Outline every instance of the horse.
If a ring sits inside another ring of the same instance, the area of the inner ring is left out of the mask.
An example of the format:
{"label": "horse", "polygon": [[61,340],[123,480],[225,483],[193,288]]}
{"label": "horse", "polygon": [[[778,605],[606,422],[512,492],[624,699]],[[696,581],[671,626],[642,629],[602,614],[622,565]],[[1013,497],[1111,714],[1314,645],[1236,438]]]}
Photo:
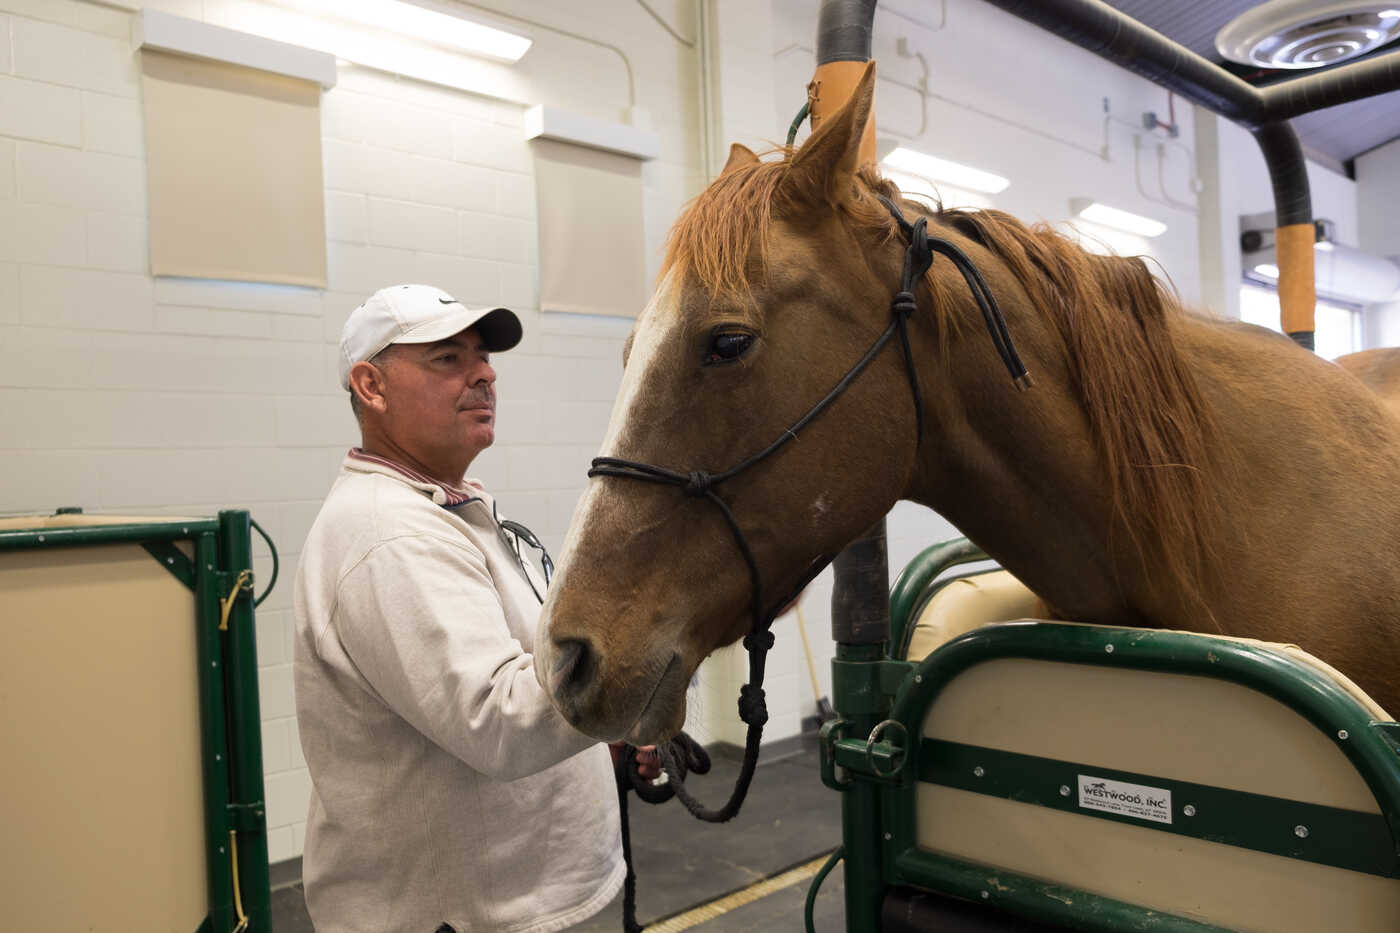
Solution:
{"label": "horse", "polygon": [[1396,415],[1400,417],[1400,347],[1386,347],[1366,350],[1341,356],[1333,360],[1336,364],[1357,377],[1372,391],[1379,395]]}
{"label": "horse", "polygon": [[[720,487],[687,489],[604,474],[591,479],[567,534],[556,580],[543,607],[536,644],[536,675],[558,710],[577,728],[601,739],[651,743],[676,733],[684,722],[687,685],[704,656],[747,635],[753,613],[776,609],[775,595],[800,586],[816,560],[860,536],[903,498],[938,511],[1067,620],[1197,630],[1297,644],[1340,668],[1390,711],[1400,709],[1400,424],[1356,378],[1273,333],[1187,311],[1140,259],[1095,255],[1046,225],[1028,227],[1001,211],[933,210],[906,199],[858,158],[861,130],[871,115],[873,64],[847,103],[780,159],[763,159],[736,143],[722,173],[682,212],[671,233],[657,286],[624,348],[624,377],[601,451],[610,457],[663,466],[682,477],[743,462],[781,434],[788,442]],[[811,423],[793,424],[836,385],[890,320],[891,296],[900,286],[906,236],[881,196],[967,255],[984,277],[1035,385],[1022,391],[983,324],[967,278],[942,254],[919,280],[908,322],[909,356],[889,346]]]}

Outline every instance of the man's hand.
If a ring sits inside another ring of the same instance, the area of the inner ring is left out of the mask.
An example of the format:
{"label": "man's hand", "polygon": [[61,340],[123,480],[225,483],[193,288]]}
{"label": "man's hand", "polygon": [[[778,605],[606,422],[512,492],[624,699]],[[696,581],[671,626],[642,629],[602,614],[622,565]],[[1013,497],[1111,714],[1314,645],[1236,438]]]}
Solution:
{"label": "man's hand", "polygon": [[[660,776],[662,770],[659,755],[654,746],[644,746],[636,749],[636,758],[638,773],[644,780],[653,780]],[[623,742],[609,743],[610,751],[615,768],[619,763],[628,743]]]}

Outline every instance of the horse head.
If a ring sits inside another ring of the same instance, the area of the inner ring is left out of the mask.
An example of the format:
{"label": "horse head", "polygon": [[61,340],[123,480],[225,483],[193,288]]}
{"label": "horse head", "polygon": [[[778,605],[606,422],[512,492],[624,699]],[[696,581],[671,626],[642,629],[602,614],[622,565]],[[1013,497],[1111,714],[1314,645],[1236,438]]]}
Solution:
{"label": "horse head", "polygon": [[[818,556],[832,555],[889,509],[907,485],[914,463],[914,408],[902,357],[893,349],[884,351],[822,415],[789,436],[788,430],[838,383],[888,324],[891,293],[898,284],[902,246],[857,235],[852,212],[885,213],[878,200],[857,180],[858,141],[871,109],[874,74],[871,66],[846,106],[823,123],[796,154],[780,162],[764,161],[737,144],[721,176],[689,206],[674,229],[658,286],[624,349],[624,377],[601,453],[614,460],[648,464],[685,479],[671,484],[607,474],[593,478],[571,525],[536,638],[536,674],[558,708],[579,730],[606,739],[655,740],[682,727],[688,683],[703,658],[749,632],[757,599],[766,613],[802,582]],[[731,476],[724,475],[781,439],[776,451]],[[892,239],[888,213],[877,225]]]}

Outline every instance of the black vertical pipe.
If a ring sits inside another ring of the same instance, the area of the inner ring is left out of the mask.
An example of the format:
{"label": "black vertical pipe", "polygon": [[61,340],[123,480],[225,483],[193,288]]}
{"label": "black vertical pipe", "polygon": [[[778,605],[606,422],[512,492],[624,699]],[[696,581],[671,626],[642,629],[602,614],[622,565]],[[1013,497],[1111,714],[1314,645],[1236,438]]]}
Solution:
{"label": "black vertical pipe", "polygon": [[[883,518],[871,532],[838,555],[834,563],[836,577],[832,600],[832,619],[833,637],[838,643],[859,644],[877,643],[888,639],[888,569]],[[868,61],[871,56],[873,19],[878,0],[823,0],[819,13],[816,57],[818,66],[836,61]],[[878,620],[883,610],[883,630]]]}
{"label": "black vertical pipe", "polygon": [[879,645],[889,640],[889,578],[885,519],[881,519],[861,537],[842,550],[833,563],[835,577],[831,605],[833,640],[841,644],[854,645]]}
{"label": "black vertical pipe", "polygon": [[[871,668],[878,664],[889,636],[889,579],[884,517],[872,529],[846,547],[833,562],[835,577],[832,599],[832,633],[837,645],[833,665],[833,693],[838,714],[848,722],[852,734],[866,735],[883,716],[867,696],[851,696],[872,680]],[[841,796],[844,849],[845,903],[848,930],[871,931],[877,930],[884,885],[881,844],[877,834],[880,794],[877,784],[867,781],[854,781]],[[868,61],[871,57],[871,34],[877,0],[824,0],[820,8],[816,56],[818,68],[838,61]]]}

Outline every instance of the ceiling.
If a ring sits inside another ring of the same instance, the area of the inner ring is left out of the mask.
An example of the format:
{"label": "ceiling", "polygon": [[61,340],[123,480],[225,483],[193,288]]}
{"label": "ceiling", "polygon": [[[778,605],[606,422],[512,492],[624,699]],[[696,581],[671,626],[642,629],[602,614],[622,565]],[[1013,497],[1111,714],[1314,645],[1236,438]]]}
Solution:
{"label": "ceiling", "polygon": [[[1351,175],[1350,161],[1358,155],[1400,137],[1400,90],[1307,114],[1294,119],[1292,123],[1307,154],[1315,159]],[[1108,4],[1216,64],[1223,65],[1250,83],[1260,86],[1309,72],[1262,70],[1226,62],[1215,49],[1214,40],[1216,33],[1239,14],[1257,5],[1257,0],[1107,0]],[[1393,43],[1381,50],[1380,54],[1393,51],[1400,43]]]}

